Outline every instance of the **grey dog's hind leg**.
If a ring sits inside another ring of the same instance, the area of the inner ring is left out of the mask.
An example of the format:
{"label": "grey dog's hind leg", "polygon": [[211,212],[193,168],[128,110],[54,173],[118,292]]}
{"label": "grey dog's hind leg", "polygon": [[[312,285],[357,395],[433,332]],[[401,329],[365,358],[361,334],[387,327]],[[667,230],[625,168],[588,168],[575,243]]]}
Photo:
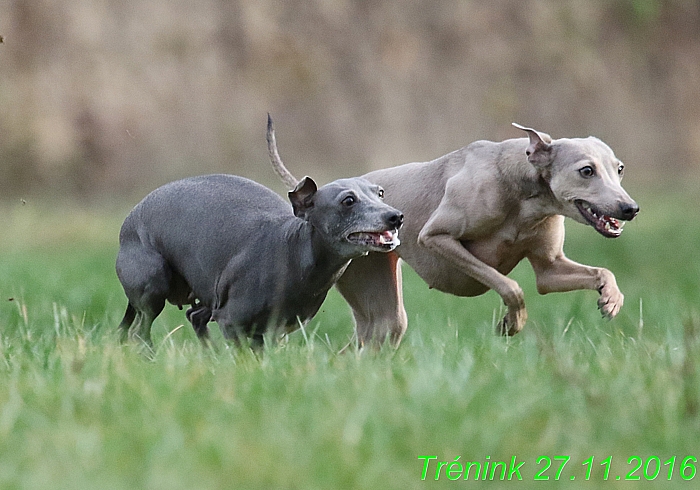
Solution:
{"label": "grey dog's hind leg", "polygon": [[190,321],[197,336],[204,343],[209,337],[209,330],[207,325],[212,316],[212,311],[208,308],[200,303],[201,304],[193,304],[186,312],[186,318]]}
{"label": "grey dog's hind leg", "polygon": [[120,339],[122,343],[126,342],[128,339],[128,332],[136,317],[137,312],[131,303],[129,302],[127,306],[126,311],[122,320],[119,326],[120,334]]}
{"label": "grey dog's hind leg", "polygon": [[152,343],[150,334],[151,326],[154,320],[162,310],[165,304],[163,300],[161,307],[156,306],[152,311],[142,311],[138,310],[129,303],[123,319],[119,326],[120,332],[120,339],[123,344],[131,338],[141,340],[151,347]]}
{"label": "grey dog's hind leg", "polygon": [[149,345],[152,345],[150,332],[152,323],[163,309],[170,290],[171,270],[164,258],[158,254],[138,246],[123,246],[119,253],[117,260],[117,272],[129,302],[124,318],[120,325],[122,339],[138,339]]}

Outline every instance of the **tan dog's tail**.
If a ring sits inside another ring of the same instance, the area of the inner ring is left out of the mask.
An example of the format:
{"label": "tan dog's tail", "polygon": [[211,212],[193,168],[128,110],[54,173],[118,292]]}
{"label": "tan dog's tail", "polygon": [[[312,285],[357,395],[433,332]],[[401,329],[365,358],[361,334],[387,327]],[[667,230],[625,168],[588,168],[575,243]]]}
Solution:
{"label": "tan dog's tail", "polygon": [[295,189],[299,181],[290,173],[281,160],[277,147],[273,123],[270,115],[268,112],[267,135],[268,149],[271,162],[274,170],[290,191],[291,190]]}

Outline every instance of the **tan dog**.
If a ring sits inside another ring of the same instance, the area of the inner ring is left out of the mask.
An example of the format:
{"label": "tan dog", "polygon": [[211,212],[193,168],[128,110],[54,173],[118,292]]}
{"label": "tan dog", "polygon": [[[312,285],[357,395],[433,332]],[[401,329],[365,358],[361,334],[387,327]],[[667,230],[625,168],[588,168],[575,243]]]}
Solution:
{"label": "tan dog", "polygon": [[[595,137],[552,140],[547,134],[513,124],[527,133],[528,137],[500,142],[478,141],[430,162],[411,163],[366,174],[364,178],[385,188],[385,202],[405,213],[404,225],[400,233],[401,245],[390,254],[371,253],[352,262],[336,286],[353,309],[359,344],[388,338],[397,345],[408,327],[403,301],[399,258],[405,260],[431,288],[459,296],[477,296],[493,288],[503,299],[508,311],[498,327],[501,334],[512,335],[523,329],[527,317],[522,288],[506,275],[525,257],[529,260],[535,272],[538,292],[542,294],[583,289],[597,290],[600,294],[598,305],[605,317],[612,318],[619,312],[624,299],[610,270],[582,265],[565,258],[563,250],[565,216],[590,225],[605,237],[618,237],[622,231],[622,220],[633,220],[640,208],[620,185],[624,166],[607,145]],[[273,164],[288,186],[296,180],[271,153]]]}

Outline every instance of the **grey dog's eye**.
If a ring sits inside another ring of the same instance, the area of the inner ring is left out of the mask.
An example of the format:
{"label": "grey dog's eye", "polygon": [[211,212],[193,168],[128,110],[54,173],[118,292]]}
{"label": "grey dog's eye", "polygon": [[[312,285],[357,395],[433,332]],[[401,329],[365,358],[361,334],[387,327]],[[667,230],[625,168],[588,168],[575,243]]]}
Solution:
{"label": "grey dog's eye", "polygon": [[354,205],[356,200],[354,196],[347,196],[341,201],[343,205],[344,205],[347,207]]}
{"label": "grey dog's eye", "polygon": [[380,198],[384,198],[384,191],[383,189],[379,189],[378,193],[378,197]]}
{"label": "grey dog's eye", "polygon": [[580,169],[579,172],[580,173],[582,177],[587,178],[593,177],[595,174],[595,170],[590,166],[585,166]]}
{"label": "grey dog's eye", "polygon": [[621,163],[618,167],[618,173],[621,177],[624,171],[624,164]]}

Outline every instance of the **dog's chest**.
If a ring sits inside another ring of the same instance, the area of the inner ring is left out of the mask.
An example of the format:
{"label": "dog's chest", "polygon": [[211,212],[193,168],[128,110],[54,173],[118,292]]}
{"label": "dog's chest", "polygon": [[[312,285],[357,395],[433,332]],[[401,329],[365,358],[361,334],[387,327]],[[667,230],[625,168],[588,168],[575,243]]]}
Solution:
{"label": "dog's chest", "polygon": [[509,222],[489,235],[464,243],[465,247],[478,259],[496,269],[503,274],[509,273],[526,255],[541,234],[539,223],[520,224],[516,226],[516,222]]}

